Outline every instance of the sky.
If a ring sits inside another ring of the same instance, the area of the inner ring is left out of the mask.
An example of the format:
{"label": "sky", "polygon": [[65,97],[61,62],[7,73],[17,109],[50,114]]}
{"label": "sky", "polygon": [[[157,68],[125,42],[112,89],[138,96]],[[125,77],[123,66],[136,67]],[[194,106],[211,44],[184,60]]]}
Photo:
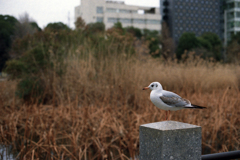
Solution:
{"label": "sky", "polygon": [[[62,22],[68,25],[72,28],[74,28],[74,7],[79,5],[81,0],[29,0],[0,0],[0,14],[3,15],[9,15],[13,16],[18,19],[22,15],[23,15],[28,12],[29,17],[34,20],[38,24],[40,28],[44,28],[49,23],[58,22]],[[131,5],[146,6],[155,7],[159,7],[159,0],[122,0],[126,4]]]}

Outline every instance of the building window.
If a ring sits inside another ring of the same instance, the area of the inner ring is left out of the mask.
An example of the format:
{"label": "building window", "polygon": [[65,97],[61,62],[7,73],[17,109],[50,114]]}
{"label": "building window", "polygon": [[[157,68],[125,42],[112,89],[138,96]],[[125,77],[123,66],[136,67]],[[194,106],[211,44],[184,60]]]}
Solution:
{"label": "building window", "polygon": [[97,7],[96,10],[97,13],[103,13],[103,7]]}
{"label": "building window", "polygon": [[103,22],[103,17],[96,17],[96,21],[99,22]]}
{"label": "building window", "polygon": [[239,8],[240,8],[240,2],[236,2],[236,7]]}
{"label": "building window", "polygon": [[133,19],[133,23],[144,24],[145,24],[145,20],[143,19]]}
{"label": "building window", "polygon": [[227,13],[227,18],[230,19],[234,18],[234,12],[231,12]]}
{"label": "building window", "polygon": [[231,38],[234,34],[234,32],[228,32],[227,35],[227,39],[230,40],[231,40]]}
{"label": "building window", "polygon": [[239,18],[240,18],[240,12],[236,12],[236,17]]}
{"label": "building window", "polygon": [[121,13],[131,13],[131,10],[121,9],[118,11]]}
{"label": "building window", "polygon": [[234,7],[234,2],[230,2],[232,3],[228,3],[227,6],[228,9],[233,9]]}
{"label": "building window", "polygon": [[234,22],[229,22],[227,26],[229,30],[230,29],[234,27]]}
{"label": "building window", "polygon": [[152,20],[148,19],[147,22],[147,24],[160,24],[160,20]]}
{"label": "building window", "polygon": [[118,21],[118,19],[116,18],[109,17],[108,20],[109,23],[117,23]]}
{"label": "building window", "polygon": [[135,10],[130,10],[124,9],[110,8],[106,8],[106,12],[111,13],[139,13]]}
{"label": "building window", "polygon": [[130,12],[138,14],[138,11],[137,10],[133,10]]}
{"label": "building window", "polygon": [[122,23],[131,23],[131,19],[125,18],[121,18],[118,20]]}
{"label": "building window", "polygon": [[236,21],[234,25],[234,26],[239,28],[240,26],[240,21]]}
{"label": "building window", "polygon": [[117,9],[115,8],[108,8],[107,7],[106,12],[111,13],[117,13]]}

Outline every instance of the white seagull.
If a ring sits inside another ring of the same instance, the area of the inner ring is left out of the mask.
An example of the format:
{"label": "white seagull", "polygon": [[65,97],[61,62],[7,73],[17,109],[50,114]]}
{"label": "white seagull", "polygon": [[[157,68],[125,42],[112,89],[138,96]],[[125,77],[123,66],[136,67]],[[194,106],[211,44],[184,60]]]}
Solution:
{"label": "white seagull", "polygon": [[151,100],[154,105],[159,108],[166,111],[166,121],[168,116],[168,111],[174,111],[186,108],[196,109],[195,108],[199,109],[203,109],[207,107],[204,107],[200,106],[191,104],[189,100],[185,99],[174,93],[169,91],[163,90],[162,85],[158,82],[152,82],[148,87],[144,87],[143,90],[149,89],[151,90],[150,97]]}

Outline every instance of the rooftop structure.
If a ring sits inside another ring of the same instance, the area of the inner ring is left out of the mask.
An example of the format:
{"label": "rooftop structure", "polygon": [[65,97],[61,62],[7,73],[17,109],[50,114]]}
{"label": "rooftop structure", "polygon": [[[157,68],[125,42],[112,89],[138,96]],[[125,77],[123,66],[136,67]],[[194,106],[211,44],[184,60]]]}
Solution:
{"label": "rooftop structure", "polygon": [[156,30],[160,32],[161,28],[161,22],[160,9],[158,8],[144,7],[138,6],[126,5],[123,1],[97,0],[81,0],[79,6],[75,7],[75,21],[78,17],[82,17],[83,20],[87,23],[103,22],[105,24],[106,28],[106,29],[110,28],[117,22],[121,22],[123,27],[126,27],[131,26],[136,27],[140,29],[143,29]]}

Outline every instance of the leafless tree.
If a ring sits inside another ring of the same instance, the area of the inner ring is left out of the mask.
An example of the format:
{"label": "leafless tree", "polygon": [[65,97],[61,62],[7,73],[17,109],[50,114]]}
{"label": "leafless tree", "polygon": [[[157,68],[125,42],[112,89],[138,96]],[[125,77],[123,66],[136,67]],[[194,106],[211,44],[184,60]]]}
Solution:
{"label": "leafless tree", "polygon": [[165,59],[172,58],[173,58],[175,50],[175,45],[174,41],[171,36],[170,33],[169,29],[165,21],[164,23],[163,21],[162,26],[162,50],[163,56]]}
{"label": "leafless tree", "polygon": [[84,20],[80,17],[78,17],[75,23],[76,30],[77,29],[84,29],[86,26],[86,24]]}
{"label": "leafless tree", "polygon": [[228,61],[236,64],[240,64],[240,47],[238,42],[236,41],[238,40],[234,40],[231,44],[228,45],[227,50],[227,59]]}
{"label": "leafless tree", "polygon": [[29,17],[28,13],[25,12],[24,14],[20,15],[18,21],[20,22],[16,24],[16,28],[14,38],[21,38],[25,36],[26,35],[30,34],[30,35],[36,32],[37,30],[37,29],[33,27],[30,23],[35,21]]}

